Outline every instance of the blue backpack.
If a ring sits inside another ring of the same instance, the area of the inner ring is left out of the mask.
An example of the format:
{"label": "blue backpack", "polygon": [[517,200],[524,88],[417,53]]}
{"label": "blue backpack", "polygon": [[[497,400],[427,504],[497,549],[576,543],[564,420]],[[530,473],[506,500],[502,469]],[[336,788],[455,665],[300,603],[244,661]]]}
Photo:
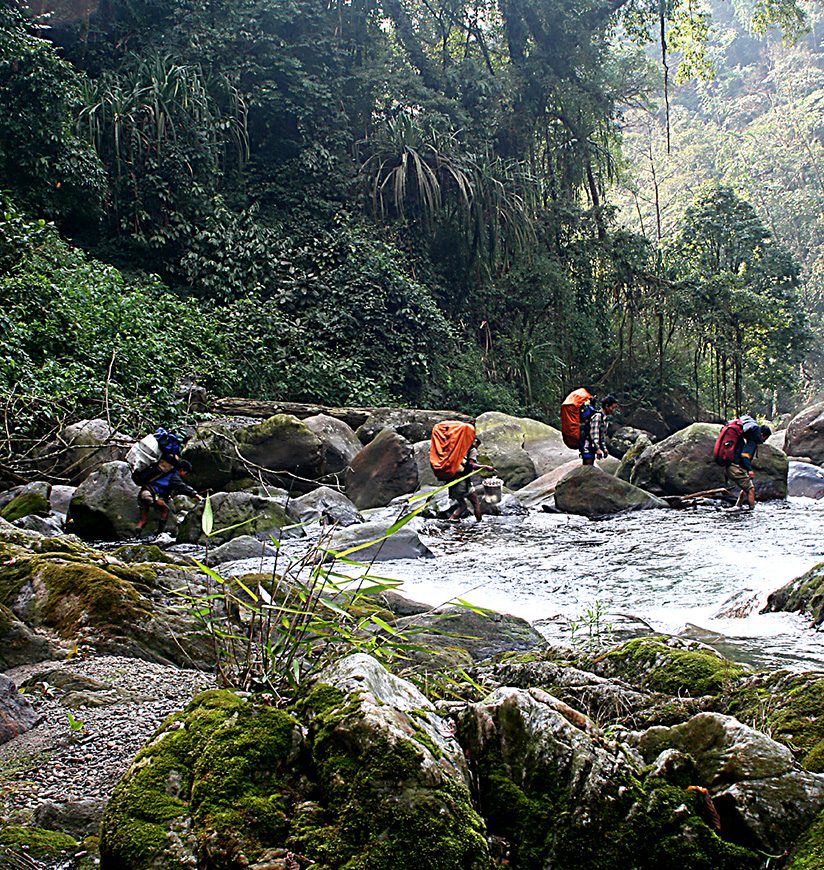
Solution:
{"label": "blue backpack", "polygon": [[180,439],[175,434],[168,432],[164,427],[159,427],[154,434],[161,452],[161,456],[169,455],[174,456],[179,456],[183,446]]}

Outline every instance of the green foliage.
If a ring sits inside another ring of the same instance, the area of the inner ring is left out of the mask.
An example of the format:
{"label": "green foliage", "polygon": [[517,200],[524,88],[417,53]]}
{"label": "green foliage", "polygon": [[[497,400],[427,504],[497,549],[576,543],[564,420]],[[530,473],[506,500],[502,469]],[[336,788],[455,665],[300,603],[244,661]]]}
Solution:
{"label": "green foliage", "polygon": [[102,168],[95,153],[74,134],[72,115],[80,106],[80,78],[70,65],[61,59],[52,45],[35,33],[32,24],[15,1],[0,4],[0,189],[13,187],[20,200],[39,214],[82,223],[93,221],[100,206],[104,186]]}

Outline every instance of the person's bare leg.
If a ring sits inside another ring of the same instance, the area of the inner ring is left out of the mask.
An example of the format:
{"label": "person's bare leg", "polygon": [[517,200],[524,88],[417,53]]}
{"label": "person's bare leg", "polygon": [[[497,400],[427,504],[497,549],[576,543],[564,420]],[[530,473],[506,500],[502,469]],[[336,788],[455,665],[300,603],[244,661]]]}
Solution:
{"label": "person's bare leg", "polygon": [[756,499],[755,487],[753,486],[748,492],[748,501],[750,510],[754,510]]}
{"label": "person's bare leg", "polygon": [[474,492],[470,492],[468,496],[473,508],[474,515],[477,522],[480,522],[482,518],[482,509],[478,495]]}

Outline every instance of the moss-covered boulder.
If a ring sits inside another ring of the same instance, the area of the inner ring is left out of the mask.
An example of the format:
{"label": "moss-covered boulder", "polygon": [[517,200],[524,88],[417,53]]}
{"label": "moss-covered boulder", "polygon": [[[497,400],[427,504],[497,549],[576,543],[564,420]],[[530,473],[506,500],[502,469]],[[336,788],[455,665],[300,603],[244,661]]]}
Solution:
{"label": "moss-covered boulder", "polygon": [[816,818],[824,805],[824,776],[808,772],[798,765],[789,749],[732,717],[707,712],[698,714],[684,723],[670,727],[653,727],[639,736],[637,746],[647,762],[652,763],[664,751],[675,749],[689,757],[694,764],[696,783],[711,791],[713,803],[720,817],[721,828],[754,847],[773,853],[787,850]]}
{"label": "moss-covered boulder", "polygon": [[0,745],[35,726],[43,718],[31,706],[28,700],[23,697],[18,693],[16,685],[5,675],[0,674]]}
{"label": "moss-covered boulder", "polygon": [[347,495],[359,510],[385,506],[398,496],[414,492],[418,487],[418,471],[412,444],[389,427],[379,433],[352,461],[345,478]]}
{"label": "moss-covered boulder", "polygon": [[[534,469],[535,476],[542,476],[576,457],[577,451],[572,450],[565,445],[560,431],[540,421],[529,418],[512,416],[498,412],[486,412],[476,419],[476,428],[482,440],[484,451],[488,450],[495,454],[512,453],[512,458],[507,457],[499,459],[501,468],[513,463],[516,467],[519,463],[517,448],[521,448],[526,454]],[[511,483],[504,477],[508,484],[514,488],[525,485],[528,481]],[[524,462],[524,468],[528,471],[528,463]]]}
{"label": "moss-covered boulder", "polygon": [[542,475],[518,490],[517,495],[522,504],[528,508],[538,508],[546,504],[554,506],[554,497],[558,485],[565,476],[580,467],[580,460],[570,460],[562,465]]}
{"label": "moss-covered boulder", "polygon": [[716,696],[731,690],[751,673],[749,669],[724,658],[710,648],[697,642],[674,637],[645,637],[631,640],[601,655],[591,666],[592,670],[600,675],[624,680],[631,685],[643,690],[664,693],[668,695],[697,697],[709,695]]}
{"label": "moss-covered boulder", "polygon": [[498,474],[509,488],[517,490],[534,480],[539,476],[535,463],[525,448],[525,432],[520,419],[496,412],[487,412],[476,419],[476,429],[481,441],[479,452],[480,461],[494,466]]}
{"label": "moss-covered boulder", "polygon": [[561,512],[592,517],[603,516],[626,511],[666,508],[667,504],[661,499],[594,466],[580,466],[566,474],[558,483],[555,490],[555,505]]}
{"label": "moss-covered boulder", "polygon": [[640,433],[640,430],[633,431],[639,431],[639,435],[627,448],[616,471],[615,476],[620,479],[630,482],[636,464],[639,458],[653,443],[649,437],[644,433]]}
{"label": "moss-covered boulder", "polygon": [[340,527],[346,527],[363,522],[363,518],[353,503],[341,492],[329,487],[323,486],[293,500],[290,504],[290,512],[297,518],[300,523],[309,523],[318,522],[324,525],[336,525]]}
{"label": "moss-covered boulder", "polygon": [[51,485],[45,482],[35,481],[3,494],[0,511],[0,517],[10,522],[32,515],[47,516],[51,510],[50,501]]}
{"label": "moss-covered boulder", "polygon": [[[208,639],[196,620],[180,609],[180,599],[171,592],[172,588],[185,589],[187,584],[179,569],[167,569],[173,573],[159,577],[159,566],[143,565],[128,566],[112,557],[87,548],[67,538],[39,539],[36,551],[13,543],[0,543],[0,605],[6,605],[15,620],[0,620],[0,644],[11,650],[17,649],[16,659],[28,652],[35,654],[45,644],[36,637],[45,630],[45,639],[54,638],[66,645],[87,644],[100,651],[167,663],[203,665],[212,659],[212,651]],[[26,625],[29,631],[21,631],[18,620]]]}
{"label": "moss-covered boulder", "polygon": [[787,427],[784,450],[790,456],[806,457],[818,465],[824,465],[824,402],[819,402],[803,409],[791,419]]}
{"label": "moss-covered boulder", "polygon": [[809,615],[816,626],[824,622],[824,562],[799,577],[794,579],[776,591],[770,594],[763,612],[801,612]]}
{"label": "moss-covered boulder", "polygon": [[202,516],[206,501],[200,503],[186,515],[177,532],[177,541],[183,543],[199,543],[204,544],[208,541],[215,547],[237,537],[252,535],[256,537],[280,536],[285,526],[294,525],[294,521],[283,507],[279,499],[265,497],[246,492],[219,492],[210,498],[213,515],[213,532],[208,539],[202,529]]}
{"label": "moss-covered boulder", "polygon": [[545,647],[545,641],[541,634],[524,619],[511,615],[492,612],[483,613],[467,608],[455,606],[448,606],[424,613],[398,618],[395,623],[396,627],[414,632],[415,643],[425,648],[410,654],[416,662],[427,667],[443,667],[450,663],[459,666],[482,661],[504,653],[534,651]]}
{"label": "moss-covered boulder", "polygon": [[468,705],[455,714],[458,738],[471,760],[483,813],[500,862],[516,867],[599,868],[603,870],[658,870],[665,867],[699,867],[705,870],[754,870],[760,866],[760,855],[721,839],[703,818],[687,789],[690,773],[679,765],[663,766],[654,777],[627,747],[602,737],[585,716],[542,690],[501,687],[480,702]]}
{"label": "moss-covered boulder", "polygon": [[[721,427],[717,424],[695,423],[658,443],[651,445],[636,460],[631,479],[633,484],[653,493],[661,495],[684,495],[727,486],[726,469],[714,462],[713,448]],[[788,461],[786,455],[765,444],[760,446],[754,465],[756,472],[755,480],[757,496],[760,500],[783,499],[787,493]]]}
{"label": "moss-covered boulder", "polygon": [[301,420],[289,414],[278,414],[261,421],[237,420],[215,420],[201,425],[187,444],[182,454],[194,467],[187,480],[194,488],[220,490],[233,479],[263,475],[268,482],[281,486],[303,490],[307,479],[316,479],[324,473],[324,446],[318,435]]}
{"label": "moss-covered boulder", "polygon": [[293,852],[295,867],[334,870],[344,867],[395,870],[425,866],[441,870],[490,867],[483,824],[471,804],[462,753],[427,699],[366,656],[355,656],[323,674],[321,683],[290,713],[219,690],[196,697],[186,710],[170,718],[138,755],[105,809],[101,839],[101,867],[106,870],[191,866],[212,869],[266,864],[267,857]]}

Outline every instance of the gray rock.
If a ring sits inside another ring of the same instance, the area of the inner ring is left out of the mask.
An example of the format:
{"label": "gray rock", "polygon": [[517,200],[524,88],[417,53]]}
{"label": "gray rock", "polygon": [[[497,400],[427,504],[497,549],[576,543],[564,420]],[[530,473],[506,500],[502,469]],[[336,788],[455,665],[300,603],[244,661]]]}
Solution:
{"label": "gray rock", "polygon": [[384,428],[391,429],[410,442],[416,442],[429,439],[433,428],[437,423],[446,420],[459,420],[465,422],[472,422],[472,418],[464,414],[445,410],[374,408],[366,419],[358,428],[356,433],[363,446],[372,442]]}
{"label": "gray rock", "polygon": [[581,466],[580,460],[572,460],[545,474],[518,490],[517,494],[523,505],[528,508],[540,508],[544,503],[554,502],[554,496],[558,483],[568,474]]}
{"label": "gray rock", "polygon": [[664,750],[673,748],[691,756],[700,783],[710,790],[724,829],[744,830],[760,848],[772,853],[784,851],[810,825],[824,805],[824,775],[810,773],[796,763],[789,749],[731,717],[715,713],[700,713],[682,724],[668,728],[656,726],[637,736],[637,747],[649,764]]}
{"label": "gray rock", "polygon": [[439,665],[450,658],[450,652],[461,651],[455,658],[455,663],[480,662],[502,653],[513,652],[528,652],[543,648],[546,644],[542,635],[525,620],[519,617],[490,611],[483,614],[461,606],[444,606],[426,612],[397,619],[394,625],[398,628],[415,629],[415,643],[427,647],[426,651],[412,655],[418,663],[426,664],[432,662]]}
{"label": "gray rock", "polygon": [[292,501],[290,510],[300,523],[309,523],[317,520],[323,524],[334,524],[345,527],[363,522],[363,518],[353,503],[342,493],[328,487],[321,487]]}
{"label": "gray rock", "polygon": [[49,500],[51,485],[41,480],[19,486],[0,494],[0,517],[11,522],[32,515],[47,515],[50,510]]}
{"label": "gray rock", "polygon": [[437,480],[432,469],[430,461],[430,454],[431,440],[427,439],[422,441],[415,442],[413,446],[414,454],[418,472],[419,485],[421,488],[429,486],[434,487],[439,487],[444,484]]}
{"label": "gray rock", "polygon": [[623,415],[623,419],[624,425],[636,429],[649,433],[654,436],[654,440],[661,440],[667,438],[670,434],[670,428],[659,411],[642,407]]}
{"label": "gray rock", "polygon": [[792,580],[776,591],[770,594],[763,612],[801,612],[809,615],[815,625],[819,625],[824,622],[824,564],[819,564],[804,574]]}
{"label": "gray rock", "polygon": [[765,443],[774,448],[786,453],[785,448],[786,430],[785,430],[774,431],[770,436]]}
{"label": "gray rock", "polygon": [[80,421],[67,427],[59,433],[57,439],[46,446],[41,452],[37,461],[40,468],[51,475],[68,479],[71,484],[77,485],[84,481],[89,474],[110,462],[123,460],[134,442],[131,438],[115,430],[107,421],[100,419]]}
{"label": "gray rock", "polygon": [[304,419],[305,424],[320,440],[323,446],[325,458],[325,474],[340,474],[348,468],[351,462],[363,446],[353,430],[341,420],[324,414],[318,414]]}
{"label": "gray rock", "polygon": [[374,521],[351,526],[334,533],[326,545],[326,549],[339,553],[364,544],[371,544],[345,557],[360,562],[385,561],[399,559],[414,559],[433,556],[431,552],[421,541],[417,533],[407,524],[389,537],[385,537],[390,524],[385,522]]}
{"label": "gray rock", "polygon": [[44,829],[59,831],[66,833],[80,840],[88,836],[96,835],[98,831],[103,812],[104,805],[103,801],[85,800],[71,801],[59,804],[52,801],[45,801],[38,806],[35,811],[35,821],[37,826]]}
{"label": "gray rock", "polygon": [[617,478],[594,466],[582,466],[567,474],[557,485],[555,493],[555,504],[561,512],[593,517],[633,510],[661,508],[667,507],[666,502],[643,490]]}
{"label": "gray rock", "polygon": [[628,426],[620,426],[610,433],[608,447],[610,454],[618,459],[622,459],[630,448],[637,442],[639,438],[646,438],[651,442],[655,440],[654,436],[650,437],[651,433]]}
{"label": "gray rock", "polygon": [[52,511],[65,515],[68,514],[70,503],[76,489],[76,487],[56,484],[51,486],[50,497],[50,504]]}
{"label": "gray rock", "polygon": [[14,525],[19,528],[36,532],[46,537],[56,537],[63,534],[63,528],[60,520],[56,516],[44,517],[33,514],[14,521]]}
{"label": "gray rock", "polygon": [[614,475],[622,480],[629,482],[631,481],[633,471],[638,459],[653,442],[645,433],[641,433],[624,454],[622,458],[619,466]]}
{"label": "gray rock", "polygon": [[792,457],[807,457],[817,465],[824,465],[824,402],[819,402],[801,410],[790,422],[786,430],[785,452]]}
{"label": "gray rock", "polygon": [[799,462],[790,460],[789,464],[788,481],[788,496],[805,497],[816,499],[824,498],[824,468],[814,465]]}
{"label": "gray rock", "polygon": [[404,438],[392,429],[385,429],[352,459],[350,470],[346,473],[346,493],[359,510],[385,506],[398,496],[414,492],[418,487],[418,472],[412,445]]}
{"label": "gray rock", "polygon": [[278,555],[275,547],[263,540],[247,535],[242,535],[221,545],[209,553],[208,562],[212,567],[229,562],[248,559],[263,558]]}
{"label": "gray rock", "polygon": [[76,490],[71,500],[67,529],[85,540],[118,540],[133,537],[140,514],[137,498],[138,488],[132,480],[130,467],[124,462],[116,461],[104,464],[98,470],[91,473]]}
{"label": "gray rock", "polygon": [[34,710],[27,699],[20,695],[14,683],[6,675],[0,674],[0,745],[29,730],[37,725],[43,717]]}
{"label": "gray rock", "polygon": [[[713,449],[721,426],[707,423],[696,423],[647,448],[636,461],[631,480],[633,484],[656,494],[667,495],[683,495],[727,486],[726,469],[716,464],[713,458]],[[764,444],[759,447],[757,457],[753,464],[756,471],[755,485],[758,500],[781,499],[786,498],[788,461],[785,455]]]}

